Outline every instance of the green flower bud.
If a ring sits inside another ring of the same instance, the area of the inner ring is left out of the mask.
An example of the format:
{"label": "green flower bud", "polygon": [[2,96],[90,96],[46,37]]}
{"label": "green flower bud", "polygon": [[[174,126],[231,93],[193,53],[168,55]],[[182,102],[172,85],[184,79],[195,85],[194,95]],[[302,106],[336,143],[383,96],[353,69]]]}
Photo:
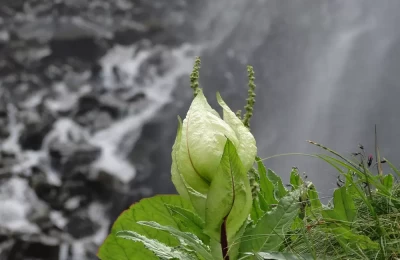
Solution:
{"label": "green flower bud", "polygon": [[206,202],[208,193],[211,185],[219,169],[224,149],[228,139],[232,142],[239,158],[245,174],[252,167],[257,151],[255,140],[249,129],[245,127],[240,119],[229,109],[218,93],[217,100],[223,110],[223,120],[219,115],[208,103],[201,89],[199,89],[196,96],[192,102],[186,117],[183,121],[179,120],[179,126],[175,142],[172,153],[172,180],[179,194],[190,201],[200,216],[205,219]]}

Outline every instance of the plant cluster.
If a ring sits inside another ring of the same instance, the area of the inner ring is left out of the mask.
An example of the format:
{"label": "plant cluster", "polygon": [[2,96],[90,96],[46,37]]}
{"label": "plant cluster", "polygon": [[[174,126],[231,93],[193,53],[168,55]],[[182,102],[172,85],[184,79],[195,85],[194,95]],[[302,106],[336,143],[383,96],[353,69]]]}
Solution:
{"label": "plant cluster", "polygon": [[[308,141],[328,152],[309,156],[322,159],[338,171],[338,187],[334,191],[332,201],[327,205],[322,204],[315,186],[298,172],[297,168],[292,169],[289,185],[284,185],[280,177],[271,170],[265,167],[262,159],[257,156],[256,142],[250,131],[250,121],[255,100],[254,70],[248,66],[249,84],[249,95],[243,118],[241,112],[233,113],[218,93],[216,98],[223,111],[223,118],[211,107],[199,86],[200,59],[196,59],[191,79],[191,85],[194,91],[194,99],[184,120],[179,119],[178,131],[172,150],[171,178],[180,195],[161,195],[141,200],[122,213],[113,226],[111,232],[99,250],[98,256],[103,260],[162,259],[202,260],[287,259],[400,259],[400,185],[393,176],[400,177],[400,173],[389,161],[380,158],[378,148],[375,164],[372,157],[366,155],[363,147],[349,159],[320,144]],[[381,163],[389,164],[393,172],[383,175]],[[373,173],[376,164],[379,174]]]}

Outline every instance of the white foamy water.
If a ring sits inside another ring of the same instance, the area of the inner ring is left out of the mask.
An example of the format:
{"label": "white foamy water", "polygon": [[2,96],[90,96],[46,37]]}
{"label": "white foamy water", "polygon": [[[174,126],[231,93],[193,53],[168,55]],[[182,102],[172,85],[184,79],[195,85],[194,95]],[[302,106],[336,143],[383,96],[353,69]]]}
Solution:
{"label": "white foamy water", "polygon": [[[197,49],[189,45],[184,45],[178,48],[167,50],[161,49],[163,58],[168,62],[167,72],[159,78],[153,71],[157,68],[150,66],[146,73],[151,75],[150,79],[140,84],[135,84],[134,79],[141,76],[139,68],[154,52],[160,50],[152,48],[138,51],[138,46],[125,47],[117,46],[108,52],[101,61],[104,70],[103,77],[105,87],[111,90],[122,83],[116,83],[112,70],[112,66],[117,66],[123,73],[122,84],[131,89],[132,95],[140,90],[145,96],[145,100],[137,102],[126,117],[114,123],[110,127],[91,134],[85,128],[80,126],[68,117],[61,117],[53,124],[53,128],[44,140],[42,151],[21,151],[18,141],[22,125],[16,121],[17,114],[13,105],[9,104],[9,128],[11,132],[11,136],[1,144],[1,148],[5,151],[16,153],[21,162],[14,167],[14,172],[23,172],[43,159],[51,141],[55,139],[64,143],[72,139],[76,142],[87,139],[91,144],[101,147],[102,151],[101,157],[94,164],[94,169],[111,172],[124,183],[128,182],[135,177],[135,168],[126,157],[140,136],[142,126],[154,117],[161,110],[163,106],[173,101],[171,95],[177,85],[177,81],[180,77],[189,75],[193,65],[193,52]],[[62,82],[55,85],[56,97],[51,99],[47,99],[45,103],[50,110],[55,112],[69,109],[76,106],[79,94],[88,93],[88,88],[82,86],[78,92],[70,92]],[[43,93],[39,91],[38,96],[31,97],[27,105],[35,100],[41,100]]]}
{"label": "white foamy water", "polygon": [[[193,64],[193,57],[188,55],[193,48],[187,44],[166,54],[170,67],[163,77],[152,78],[151,82],[146,82],[140,86],[140,90],[146,94],[146,107],[140,111],[128,116],[122,120],[113,124],[108,128],[98,132],[89,139],[91,143],[102,148],[102,155],[94,164],[95,169],[111,172],[124,183],[128,182],[134,178],[135,174],[135,168],[126,157],[140,136],[143,125],[153,118],[167,103],[172,102],[171,95],[177,84],[177,79],[182,76],[187,76],[191,71]],[[148,59],[152,54],[152,50],[146,50],[138,53],[135,59],[131,59],[136,50],[136,46],[126,48],[122,47],[117,47],[106,55],[102,61],[105,70],[104,76],[106,84],[110,89],[117,84],[113,83],[112,68],[115,65],[119,66],[126,75],[125,82],[132,82],[134,78],[140,76],[139,68],[141,63]]]}
{"label": "white foamy water", "polygon": [[[162,47],[144,47],[133,46],[127,47],[117,46],[109,51],[100,61],[103,68],[101,82],[107,93],[116,91],[122,87],[124,95],[128,98],[140,92],[144,97],[140,100],[131,102],[122,118],[112,123],[109,127],[93,132],[75,122],[73,118],[66,116],[56,118],[51,130],[44,139],[41,149],[37,151],[29,150],[23,150],[19,143],[19,137],[23,128],[23,123],[19,122],[17,109],[13,104],[9,104],[8,108],[10,136],[1,145],[1,150],[16,155],[16,160],[11,170],[14,174],[30,175],[33,166],[39,165],[45,172],[48,183],[58,186],[63,186],[61,173],[50,166],[49,149],[54,141],[67,145],[71,143],[88,143],[100,148],[101,152],[99,158],[91,163],[88,178],[95,178],[99,172],[106,173],[116,179],[121,185],[126,187],[136,177],[136,171],[128,156],[133,149],[141,134],[143,126],[160,113],[165,105],[174,102],[172,95],[181,77],[186,77],[189,85],[189,75],[192,69],[195,55],[199,48],[187,44],[175,48],[169,49]],[[25,193],[33,199],[38,200],[37,196],[29,195],[26,190],[32,191],[24,179],[15,178],[0,191],[0,222],[11,231],[39,232],[38,227],[27,219],[32,207],[26,197],[20,197]],[[81,239],[66,239],[60,247],[59,260],[85,260],[88,244],[93,243],[98,246],[102,243],[107,235],[110,222],[107,218],[107,211],[110,205],[103,205],[98,202],[92,202],[87,209],[89,219],[100,226],[92,236],[88,236]],[[63,111],[70,111],[77,107],[80,96],[87,94],[91,94],[92,88],[85,83],[81,86],[73,88],[69,87],[62,81],[49,88],[45,88],[29,98],[24,104],[25,109],[36,106],[42,102],[51,113],[57,114]],[[68,221],[61,211],[51,210],[50,217],[54,225],[62,229]],[[79,204],[79,198],[70,198],[66,203],[65,207],[74,208]],[[120,74],[120,80],[116,81],[113,67],[118,67]],[[156,54],[156,64],[148,61]],[[158,72],[161,65],[163,73]],[[51,96],[47,95],[50,88]],[[70,254],[72,250],[72,259]]]}

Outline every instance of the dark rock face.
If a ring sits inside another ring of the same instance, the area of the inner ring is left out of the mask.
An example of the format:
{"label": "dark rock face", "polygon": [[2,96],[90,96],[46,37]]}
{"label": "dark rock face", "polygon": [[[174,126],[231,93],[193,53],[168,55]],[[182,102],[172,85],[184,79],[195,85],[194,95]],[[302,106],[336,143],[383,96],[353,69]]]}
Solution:
{"label": "dark rock face", "polygon": [[139,199],[153,195],[155,184],[152,180],[154,152],[158,145],[151,140],[160,134],[156,116],[172,98],[177,78],[190,72],[192,59],[176,36],[167,32],[172,30],[168,10],[177,12],[185,8],[184,1],[159,2],[150,4],[146,1],[127,0],[111,1],[95,0],[85,1],[30,1],[4,1],[0,7],[0,245],[0,259],[21,260],[86,260],[97,259],[95,253],[108,232],[111,222],[124,209]]}
{"label": "dark rock face", "polygon": [[85,216],[78,213],[76,213],[71,216],[66,226],[66,231],[73,237],[77,239],[83,238],[87,236],[90,236],[95,234],[99,227],[100,226],[96,223],[92,222],[88,216]]}

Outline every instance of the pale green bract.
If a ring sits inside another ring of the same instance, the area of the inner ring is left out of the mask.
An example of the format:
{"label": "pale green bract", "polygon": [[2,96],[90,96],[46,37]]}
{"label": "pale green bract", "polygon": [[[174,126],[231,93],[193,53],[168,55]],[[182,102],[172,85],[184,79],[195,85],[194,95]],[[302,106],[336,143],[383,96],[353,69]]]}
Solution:
{"label": "pale green bract", "polygon": [[223,120],[220,116],[208,103],[201,89],[200,88],[190,107],[186,117],[183,121],[179,120],[179,125],[177,134],[172,153],[172,180],[179,194],[190,201],[202,219],[205,219],[205,210],[208,192],[211,184],[218,170],[227,140],[228,139],[232,142],[235,147],[245,174],[251,168],[254,162],[257,151],[255,138],[224,102],[218,93],[217,98],[218,102],[223,109]]}

